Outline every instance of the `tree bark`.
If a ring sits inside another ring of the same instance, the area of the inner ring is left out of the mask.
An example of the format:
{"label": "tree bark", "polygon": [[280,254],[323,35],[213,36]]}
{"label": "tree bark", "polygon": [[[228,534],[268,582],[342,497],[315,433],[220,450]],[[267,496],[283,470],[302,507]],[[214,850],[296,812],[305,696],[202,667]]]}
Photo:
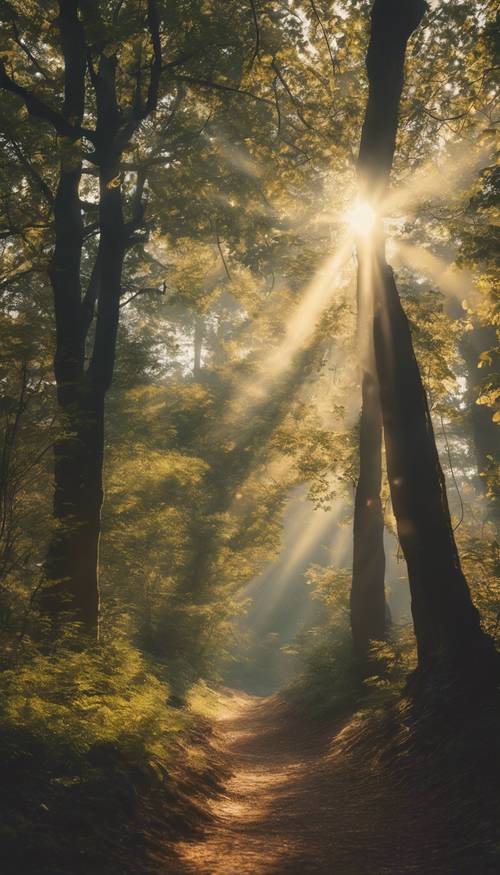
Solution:
{"label": "tree bark", "polygon": [[[85,333],[82,329],[80,272],[83,241],[83,226],[79,192],[82,168],[81,144],[78,136],[60,137],[60,174],[54,206],[55,246],[49,273],[53,290],[56,327],[56,350],[54,364],[58,403],[61,414],[60,435],[54,445],[54,530],[48,550],[45,566],[47,585],[41,595],[41,606],[55,616],[66,613],[81,624],[91,635],[97,632],[98,608],[97,565],[93,563],[97,555],[99,524],[93,497],[101,492],[100,478],[93,469],[95,461],[102,455],[102,401],[94,397],[85,380]],[[65,65],[63,116],[75,126],[81,126],[85,104],[86,46],[76,0],[60,0],[58,19]]]}
{"label": "tree bark", "polygon": [[64,615],[78,622],[89,635],[96,636],[98,632],[99,600],[98,579],[98,556],[101,508],[103,499],[102,476],[104,449],[104,394],[97,391],[83,378],[75,393],[73,402],[64,409],[61,425],[63,431],[54,446],[54,507],[55,527],[46,558],[45,571],[48,584],[43,593],[42,605],[55,618],[61,619]]}
{"label": "tree bark", "polygon": [[[133,242],[133,232],[143,224],[144,173],[139,171],[130,222],[124,223],[120,165],[122,155],[142,121],[155,111],[158,103],[162,63],[160,14],[156,0],[149,0],[138,12],[141,31],[146,23],[151,46],[148,89],[143,95],[143,68],[137,72],[133,105],[123,112],[117,100],[116,72],[118,48],[109,40],[109,28],[100,15],[99,4],[83,3],[79,0],[59,0],[55,24],[59,29],[64,65],[64,98],[61,111],[44,102],[35,93],[20,85],[0,62],[0,87],[22,99],[29,114],[52,125],[59,138],[60,172],[54,207],[55,247],[49,270],[53,290],[56,327],[55,379],[62,427],[54,449],[54,532],[48,550],[45,566],[47,584],[40,596],[40,607],[49,611],[56,619],[65,613],[94,637],[98,630],[98,563],[104,446],[104,404],[113,376],[119,320],[122,269],[126,250]],[[99,247],[88,288],[82,298],[80,269],[84,236],[79,188],[82,174],[82,136],[95,147],[90,158],[99,169],[100,189],[99,214]],[[87,73],[94,91],[96,124],[95,130],[83,127],[86,104]],[[100,25],[103,39],[87,44],[80,14],[93,31]],[[86,368],[87,335],[95,318],[95,335],[90,362]],[[99,58],[96,71],[93,58]]]}
{"label": "tree bark", "polygon": [[462,571],[453,532],[446,494],[445,482],[438,455],[425,392],[414,353],[409,325],[401,304],[392,272],[380,250],[374,268],[374,289],[378,306],[374,324],[375,349],[381,395],[388,474],[399,539],[407,563],[419,665],[423,670],[444,658],[455,666],[466,665],[472,651],[484,648],[487,640],[481,629],[479,615],[471,600],[469,589]]}
{"label": "tree bark", "polygon": [[354,653],[362,665],[366,662],[370,642],[383,640],[386,636],[384,521],[381,498],[382,468],[382,418],[379,396],[379,389],[375,369],[371,327],[373,318],[372,308],[369,304],[369,266],[362,257],[358,263],[358,335],[362,351],[363,366],[362,377],[362,404],[359,433],[359,474],[355,496],[353,530],[353,563],[350,602],[351,629]]}
{"label": "tree bark", "polygon": [[[121,146],[117,143],[121,122],[116,96],[116,56],[102,53],[98,71],[92,76],[96,95],[97,121],[94,139],[100,186],[99,215],[99,245],[91,280],[85,296],[81,295],[80,266],[83,237],[80,201],[78,191],[81,175],[81,158],[79,142],[72,144],[69,165],[63,151],[55,211],[56,242],[50,274],[54,291],[57,338],[55,369],[59,405],[62,415],[62,433],[55,443],[54,492],[55,529],[49,547],[45,567],[48,584],[42,595],[42,604],[56,619],[64,615],[80,624],[84,631],[94,637],[98,635],[99,605],[98,558],[103,496],[104,428],[105,396],[112,382],[118,329],[122,270],[127,241],[123,212],[120,168]],[[78,17],[78,3],[62,1],[60,5],[61,38],[65,60],[65,103],[74,120],[77,108],[79,120],[83,115],[85,93],[80,80],[85,81],[86,55],[84,32]],[[95,316],[95,334],[90,364],[85,368],[85,350],[88,333]],[[79,59],[79,80],[75,80],[76,55]]]}

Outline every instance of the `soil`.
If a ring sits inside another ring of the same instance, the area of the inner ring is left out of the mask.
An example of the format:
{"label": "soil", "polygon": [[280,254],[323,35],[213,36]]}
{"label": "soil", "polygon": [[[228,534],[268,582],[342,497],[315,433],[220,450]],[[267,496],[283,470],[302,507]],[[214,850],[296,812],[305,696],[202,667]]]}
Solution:
{"label": "soil", "polygon": [[[312,724],[277,696],[262,699],[235,692],[228,693],[218,721],[218,745],[229,760],[233,771],[220,796],[209,801],[210,826],[201,837],[177,844],[178,864],[168,867],[168,875],[254,875],[324,873],[339,875],[404,875],[409,872],[424,875],[483,875],[491,870],[467,862],[467,853],[460,850],[460,844],[466,846],[471,837],[457,835],[450,809],[454,793],[444,782],[406,781],[404,769],[395,769],[390,758],[380,757],[380,739],[374,738],[367,748],[367,729],[359,715],[340,722]],[[425,771],[425,755],[419,754],[418,768]]]}

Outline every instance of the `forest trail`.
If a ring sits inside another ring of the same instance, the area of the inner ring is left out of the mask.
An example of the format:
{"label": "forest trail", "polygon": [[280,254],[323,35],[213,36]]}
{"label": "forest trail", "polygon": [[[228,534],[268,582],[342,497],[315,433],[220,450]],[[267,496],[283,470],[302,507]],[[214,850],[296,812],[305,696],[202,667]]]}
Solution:
{"label": "forest trail", "polygon": [[384,873],[438,873],[450,871],[441,864],[446,858],[446,837],[437,825],[447,822],[441,804],[436,800],[422,806],[415,795],[368,759],[359,763],[349,752],[348,738],[356,733],[356,723],[310,727],[301,715],[292,713],[277,696],[261,699],[234,692],[228,696],[219,720],[220,742],[232,765],[232,774],[221,797],[211,802],[214,823],[202,839],[178,844],[179,872],[194,875],[282,875],[286,873],[328,873],[338,875],[376,875]]}

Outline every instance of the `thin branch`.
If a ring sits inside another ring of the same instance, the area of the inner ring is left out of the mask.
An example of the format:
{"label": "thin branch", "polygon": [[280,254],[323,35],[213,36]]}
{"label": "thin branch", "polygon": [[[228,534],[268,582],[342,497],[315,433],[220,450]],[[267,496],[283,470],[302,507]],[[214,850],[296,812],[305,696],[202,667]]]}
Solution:
{"label": "thin branch", "polygon": [[297,99],[291,90],[275,60],[273,58],[272,66],[289,97],[294,107],[298,117],[306,128],[314,132],[316,131],[305,119],[299,103]]}
{"label": "thin branch", "polygon": [[336,65],[335,61],[326,30],[319,14],[314,0],[310,0],[310,4],[314,14],[317,20],[323,35],[328,51],[331,61],[333,73],[337,72],[336,71]]}
{"label": "thin branch", "polygon": [[275,103],[277,115],[277,136],[280,137],[281,135],[281,110],[280,110],[278,94],[277,89],[277,82],[278,78],[276,74],[273,80],[272,86],[275,97]]}
{"label": "thin branch", "polygon": [[432,119],[443,123],[456,120],[462,119],[470,113],[470,109],[467,110],[459,114],[447,117],[441,117],[434,114],[429,110],[424,107],[422,107],[424,113]]}
{"label": "thin branch", "polygon": [[214,81],[208,79],[181,74],[176,74],[172,77],[178,81],[186,82],[187,84],[196,85],[200,87],[211,89],[220,90],[240,95],[274,107],[274,102],[269,99],[237,87]]}
{"label": "thin branch", "polygon": [[251,9],[255,32],[255,42],[253,54],[249,67],[249,71],[251,71],[256,60],[258,56],[260,48],[260,30],[255,0],[250,0]]}
{"label": "thin branch", "polygon": [[451,456],[451,452],[442,414],[440,412],[440,418],[443,436],[444,437],[450,471],[455,488],[460,502],[461,512],[460,519],[454,527],[453,531],[456,531],[462,523],[464,519],[464,507],[461,494],[455,475]]}
{"label": "thin branch", "polygon": [[12,16],[11,23],[15,41],[16,43],[41,75],[44,77],[46,81],[50,81],[50,78],[21,37],[15,21],[15,14],[13,10],[9,10],[11,11]]}
{"label": "thin branch", "polygon": [[19,160],[28,171],[33,180],[39,187],[42,193],[50,206],[53,207],[55,198],[53,192],[34,166],[24,154],[19,145],[13,140],[9,140],[12,147]]}
{"label": "thin branch", "polygon": [[215,226],[215,234],[217,245],[218,250],[223,264],[226,275],[229,281],[233,280],[232,279],[225,257],[223,251],[220,238],[218,231],[217,226]]}
{"label": "thin branch", "polygon": [[162,295],[166,295],[166,284],[164,281],[161,288],[155,287],[143,287],[139,289],[124,301],[120,303],[120,310],[132,301],[141,295],[148,293],[156,293]]}

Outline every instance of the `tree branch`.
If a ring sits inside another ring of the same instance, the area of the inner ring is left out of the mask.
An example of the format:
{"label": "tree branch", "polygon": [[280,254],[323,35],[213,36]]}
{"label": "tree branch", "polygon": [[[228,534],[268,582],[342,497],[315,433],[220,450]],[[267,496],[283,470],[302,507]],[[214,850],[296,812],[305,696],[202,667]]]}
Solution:
{"label": "tree branch", "polygon": [[186,82],[188,84],[210,89],[220,90],[240,95],[268,105],[274,107],[274,101],[269,99],[237,87],[228,85],[223,83],[215,82],[209,79],[181,74],[176,74],[172,77],[178,81]]}
{"label": "tree branch", "polygon": [[328,51],[331,61],[333,72],[335,73],[336,69],[336,65],[326,30],[319,14],[314,0],[310,0],[310,4],[318,23],[323,35]]}
{"label": "tree branch", "polygon": [[250,4],[255,31],[255,42],[253,54],[248,71],[252,70],[254,64],[257,57],[259,53],[260,47],[260,30],[255,2],[255,0],[250,0]]}
{"label": "tree branch", "polygon": [[156,0],[148,0],[147,20],[153,51],[153,56],[150,67],[150,79],[145,110],[145,115],[148,115],[156,109],[158,102],[159,86],[162,69],[162,54],[160,34],[160,20]]}
{"label": "tree branch", "polygon": [[46,121],[51,124],[60,136],[67,137],[74,139],[84,136],[92,142],[94,141],[94,131],[78,126],[74,126],[61,114],[40,100],[33,92],[16,82],[6,71],[4,64],[0,60],[0,87],[22,99],[30,116]]}
{"label": "tree branch", "polygon": [[14,140],[10,139],[9,141],[13,149],[19,160],[28,171],[32,179],[39,187],[46,200],[52,208],[54,204],[54,196],[53,192],[34,166],[24,154],[20,146]]}

